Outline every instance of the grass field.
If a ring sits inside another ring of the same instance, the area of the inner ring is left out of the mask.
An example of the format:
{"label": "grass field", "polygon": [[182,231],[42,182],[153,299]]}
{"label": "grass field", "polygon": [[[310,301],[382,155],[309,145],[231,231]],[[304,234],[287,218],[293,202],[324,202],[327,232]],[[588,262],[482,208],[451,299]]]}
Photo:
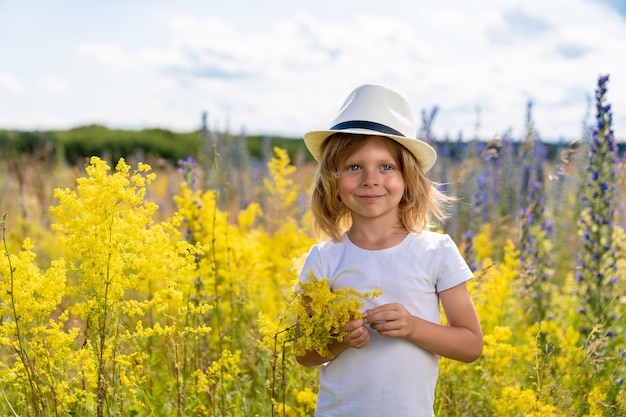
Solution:
{"label": "grass field", "polygon": [[[162,160],[130,155],[124,160],[107,161],[94,156],[76,167],[37,151],[0,159],[0,209],[4,215],[0,272],[0,415],[12,416],[311,416],[315,407],[316,371],[298,366],[293,357],[289,328],[295,322],[288,307],[293,297],[291,289],[301,261],[313,242],[307,198],[315,167],[303,158],[292,160],[278,147],[271,160],[230,160],[221,153],[203,161],[183,160],[176,166]],[[436,226],[453,237],[475,274],[471,287],[485,335],[484,355],[472,365],[442,359],[436,402],[437,416],[626,416],[624,380],[626,336],[624,330],[626,286],[626,173],[611,130],[610,109],[604,101],[604,82],[599,82],[595,123],[579,142],[563,145],[551,156],[529,122],[527,136],[457,144],[432,140],[441,157],[431,175],[448,193],[460,197],[450,221]]]}

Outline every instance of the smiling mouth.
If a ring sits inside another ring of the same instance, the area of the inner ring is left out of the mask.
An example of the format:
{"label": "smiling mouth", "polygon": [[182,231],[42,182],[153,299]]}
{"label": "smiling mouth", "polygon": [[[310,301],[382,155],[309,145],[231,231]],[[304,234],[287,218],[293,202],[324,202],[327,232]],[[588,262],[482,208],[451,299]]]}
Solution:
{"label": "smiling mouth", "polygon": [[363,195],[358,197],[365,200],[374,200],[379,198],[383,196],[377,195]]}

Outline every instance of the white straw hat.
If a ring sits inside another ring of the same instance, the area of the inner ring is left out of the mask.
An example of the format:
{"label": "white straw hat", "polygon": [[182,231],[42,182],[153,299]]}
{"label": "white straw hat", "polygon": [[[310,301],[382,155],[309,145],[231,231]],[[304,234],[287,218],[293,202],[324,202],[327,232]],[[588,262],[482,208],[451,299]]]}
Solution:
{"label": "white straw hat", "polygon": [[398,93],[392,89],[379,85],[367,84],[358,87],[348,96],[333,121],[329,130],[311,131],[304,134],[304,140],[307,147],[315,159],[319,161],[320,153],[320,148],[325,139],[336,133],[362,134],[388,137],[403,145],[415,156],[424,172],[431,169],[437,158],[436,152],[431,146],[415,137],[417,133],[417,123],[413,112],[407,101]]}

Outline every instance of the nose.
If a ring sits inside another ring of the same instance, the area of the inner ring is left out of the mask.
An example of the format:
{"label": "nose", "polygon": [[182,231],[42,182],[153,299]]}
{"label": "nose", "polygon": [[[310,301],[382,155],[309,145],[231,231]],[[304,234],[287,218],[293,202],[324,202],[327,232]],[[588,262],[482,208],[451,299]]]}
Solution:
{"label": "nose", "polygon": [[370,169],[372,170],[364,170],[363,173],[363,180],[362,184],[367,187],[376,186],[379,184],[379,175],[378,170],[374,169]]}

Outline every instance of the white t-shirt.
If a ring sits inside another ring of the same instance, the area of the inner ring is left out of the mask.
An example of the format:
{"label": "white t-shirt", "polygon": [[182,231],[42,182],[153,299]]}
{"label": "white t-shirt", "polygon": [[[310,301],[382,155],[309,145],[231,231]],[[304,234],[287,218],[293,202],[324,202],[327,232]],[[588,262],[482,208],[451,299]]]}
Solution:
{"label": "white t-shirt", "polygon": [[[473,275],[452,239],[447,235],[425,231],[419,234],[409,233],[403,241],[394,247],[378,250],[365,250],[351,243],[346,233],[342,242],[327,241],[313,246],[309,252],[299,277],[300,281],[306,281],[311,270],[318,279],[328,278],[331,288],[352,287],[364,293],[379,288],[384,293],[373,300],[367,300],[363,310],[390,303],[402,303],[412,315],[440,324],[440,314],[438,293],[472,279]],[[432,417],[435,387],[438,374],[438,356],[423,349],[407,340],[382,336],[370,329],[370,342],[362,349],[348,348],[331,361],[321,366],[319,373],[319,390],[315,417],[343,417],[347,416],[372,417],[388,416],[401,417]]]}

